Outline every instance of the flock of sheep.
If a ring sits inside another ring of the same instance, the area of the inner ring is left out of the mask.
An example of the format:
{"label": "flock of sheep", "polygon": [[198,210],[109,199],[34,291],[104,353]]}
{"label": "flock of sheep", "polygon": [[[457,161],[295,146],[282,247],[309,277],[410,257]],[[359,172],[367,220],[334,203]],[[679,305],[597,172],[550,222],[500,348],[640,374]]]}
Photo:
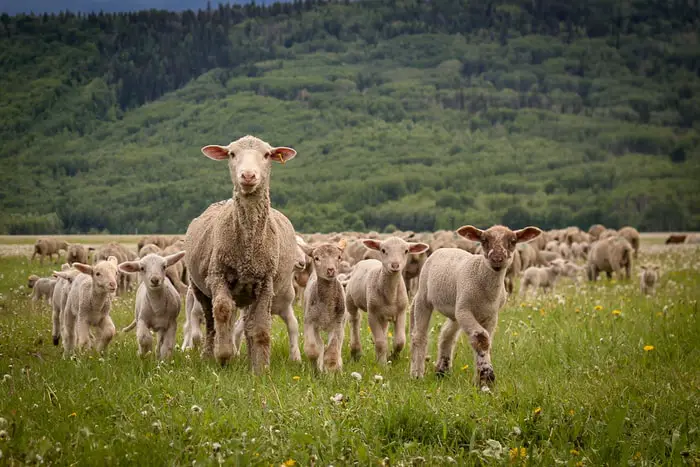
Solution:
{"label": "flock of sheep", "polygon": [[[53,307],[53,341],[56,346],[62,339],[65,357],[91,345],[102,352],[117,332],[109,314],[114,294],[125,292],[138,280],[134,320],[124,331],[135,328],[140,355],[153,351],[152,332],[159,334],[155,353],[158,358],[168,358],[173,352],[182,295],[186,295],[183,350],[202,345],[202,357],[213,357],[223,365],[239,352],[244,335],[253,372],[258,374],[270,363],[271,315],[280,316],[288,328],[290,360],[301,361],[298,323],[292,306],[296,299],[304,309],[304,353],[319,371],[341,370],[345,322],[350,324],[350,354],[354,358],[361,356],[361,310],[367,313],[377,360],[382,363],[399,355],[405,346],[407,312],[410,305],[411,376],[424,377],[429,323],[434,309],[446,316],[439,338],[436,371],[440,376],[450,370],[456,341],[460,331],[465,333],[474,352],[476,384],[489,387],[495,380],[490,352],[500,310],[514,289],[515,277],[521,277],[521,295],[533,289],[551,289],[560,276],[595,281],[601,272],[628,280],[639,249],[640,235],[632,226],[617,231],[594,224],[587,233],[575,227],[546,232],[531,226],[516,231],[499,225],[483,230],[467,225],[454,232],[442,231],[429,234],[402,232],[390,236],[357,233],[297,235],[289,219],[270,206],[269,186],[272,162],[284,164],[296,156],[295,149],[272,146],[256,137],[246,136],[225,146],[207,145],[201,151],[210,159],[227,161],[233,186],[233,198],[213,204],[190,223],[185,239],[150,236],[139,241],[138,253],[113,242],[91,252],[83,246],[52,239],[38,239],[33,256],[50,257],[66,249],[66,264],[50,278],[29,277],[34,299],[46,297]],[[643,267],[639,285],[643,294],[653,293],[659,278],[658,267]],[[390,357],[389,353],[389,323],[395,325]]]}

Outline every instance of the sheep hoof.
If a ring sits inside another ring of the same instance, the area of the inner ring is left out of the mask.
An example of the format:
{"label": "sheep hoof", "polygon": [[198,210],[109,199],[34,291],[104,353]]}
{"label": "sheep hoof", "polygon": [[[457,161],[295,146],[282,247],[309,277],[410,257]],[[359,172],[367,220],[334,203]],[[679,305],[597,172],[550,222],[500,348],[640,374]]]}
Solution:
{"label": "sheep hoof", "polygon": [[489,366],[479,369],[479,377],[481,385],[494,385],[496,377],[492,367]]}
{"label": "sheep hoof", "polygon": [[59,342],[59,336],[52,336],[53,338],[53,344],[54,346],[58,346]]}
{"label": "sheep hoof", "polygon": [[354,360],[359,360],[362,355],[362,353],[361,349],[351,349],[351,358]]}
{"label": "sheep hoof", "polygon": [[295,362],[299,362],[301,361],[301,357],[300,352],[298,349],[294,349],[296,350],[291,353],[290,354],[290,361]]}

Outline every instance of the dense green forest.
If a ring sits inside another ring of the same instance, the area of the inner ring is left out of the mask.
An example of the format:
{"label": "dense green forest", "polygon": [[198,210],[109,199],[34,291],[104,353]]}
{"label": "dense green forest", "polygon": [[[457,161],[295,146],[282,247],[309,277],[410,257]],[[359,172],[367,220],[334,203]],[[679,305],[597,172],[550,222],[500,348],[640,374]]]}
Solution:
{"label": "dense green forest", "polygon": [[544,227],[634,224],[643,230],[700,230],[700,2],[696,0],[552,0],[448,1],[444,0],[304,1],[270,5],[220,6],[202,11],[0,16],[0,233],[181,232],[209,203],[230,196],[231,188],[226,166],[206,159],[198,150],[205,144],[223,144],[251,133],[275,145],[293,146],[300,153],[293,162],[273,168],[272,204],[287,214],[300,232],[363,229],[451,229],[468,222],[482,227],[499,222],[514,226],[533,224]]}

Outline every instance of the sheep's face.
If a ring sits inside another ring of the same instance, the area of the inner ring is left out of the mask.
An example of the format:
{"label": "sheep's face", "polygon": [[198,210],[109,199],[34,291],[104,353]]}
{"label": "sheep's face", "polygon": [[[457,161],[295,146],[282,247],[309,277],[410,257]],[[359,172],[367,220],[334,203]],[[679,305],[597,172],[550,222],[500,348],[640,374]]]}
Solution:
{"label": "sheep's face", "polygon": [[331,280],[335,278],[339,271],[340,264],[342,260],[342,256],[344,249],[338,245],[326,243],[314,248],[311,254],[313,261],[313,266],[319,279]]}
{"label": "sheep's face", "polygon": [[245,196],[255,194],[260,187],[267,187],[271,169],[271,162],[285,163],[295,157],[296,150],[286,147],[272,147],[267,143],[253,136],[246,136],[226,146],[210,145],[202,148],[202,152],[208,157],[215,160],[228,160],[230,174],[235,192]]}
{"label": "sheep's face", "polygon": [[473,241],[479,241],[483,249],[483,254],[486,258],[491,269],[497,272],[507,269],[512,262],[515,249],[518,243],[530,241],[542,233],[541,230],[535,227],[527,227],[520,230],[512,231],[508,227],[497,225],[490,228],[484,231],[470,225],[466,225],[457,230],[458,235]]}
{"label": "sheep's face", "polygon": [[405,267],[409,254],[420,254],[428,250],[429,246],[423,243],[419,243],[407,242],[400,238],[396,237],[391,237],[382,241],[371,239],[366,239],[362,242],[367,248],[381,252],[381,261],[386,272],[393,273],[400,273]]}
{"label": "sheep's face", "polygon": [[149,289],[154,290],[160,289],[165,285],[166,269],[179,261],[185,256],[185,252],[181,251],[165,257],[160,256],[156,254],[148,254],[137,261],[129,261],[119,264],[119,270],[126,273],[140,273],[144,285]]}
{"label": "sheep's face", "polygon": [[93,266],[80,263],[74,263],[73,267],[77,270],[92,277],[93,288],[105,292],[112,293],[116,292],[117,286],[118,270],[117,266],[118,266],[116,257],[110,256],[106,261],[104,260],[99,261]]}
{"label": "sheep's face", "polygon": [[28,279],[28,288],[33,288],[36,283],[39,279],[39,276],[34,275],[30,275]]}

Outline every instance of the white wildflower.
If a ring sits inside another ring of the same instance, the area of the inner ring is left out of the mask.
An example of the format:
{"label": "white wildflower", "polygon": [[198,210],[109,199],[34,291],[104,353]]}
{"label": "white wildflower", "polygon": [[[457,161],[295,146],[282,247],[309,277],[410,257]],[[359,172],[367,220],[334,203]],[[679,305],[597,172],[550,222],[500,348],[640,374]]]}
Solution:
{"label": "white wildflower", "polygon": [[362,380],[362,375],[358,372],[353,372],[349,375],[353,378],[359,381]]}

